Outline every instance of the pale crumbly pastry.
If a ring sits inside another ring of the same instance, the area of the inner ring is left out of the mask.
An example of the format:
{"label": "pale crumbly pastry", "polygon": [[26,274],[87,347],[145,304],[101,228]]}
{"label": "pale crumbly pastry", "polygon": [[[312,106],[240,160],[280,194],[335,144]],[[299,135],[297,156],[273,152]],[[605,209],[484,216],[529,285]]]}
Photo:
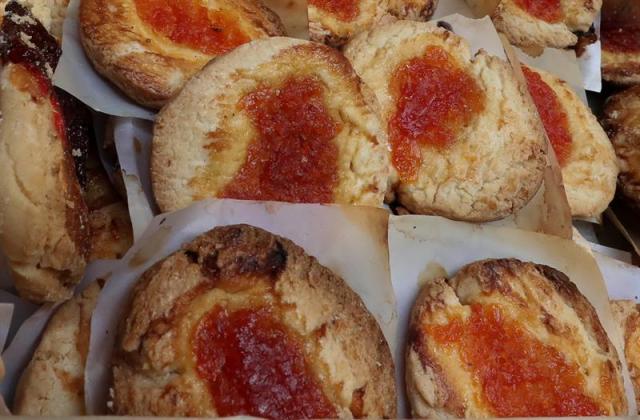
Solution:
{"label": "pale crumbly pastry", "polygon": [[160,108],[197,72],[209,61],[250,40],[284,34],[284,29],[279,17],[264,5],[261,0],[217,0],[211,1],[193,0],[80,0],[80,37],[86,53],[97,71],[116,85],[127,95],[140,104],[153,108]]}
{"label": "pale crumbly pastry", "polygon": [[625,0],[605,0],[602,9],[601,36],[602,46],[601,52],[602,70],[602,79],[621,85],[631,85],[640,83],[640,2]]}
{"label": "pale crumbly pastry", "polygon": [[616,153],[620,169],[618,180],[619,191],[624,198],[636,208],[640,208],[640,86],[636,86],[609,97],[605,102],[603,124],[608,133]]}
{"label": "pale crumbly pastry", "polygon": [[640,406],[640,308],[638,304],[630,300],[615,300],[611,302],[611,308],[615,319],[620,327],[623,340],[624,340],[624,350],[628,369],[635,393],[638,406]]}
{"label": "pale crumbly pastry", "polygon": [[434,12],[439,0],[308,0],[309,37],[313,41],[322,42],[335,47],[339,47],[343,45],[350,39],[359,33],[370,29],[386,17],[423,21],[428,20]]}
{"label": "pale crumbly pastry", "polygon": [[159,114],[154,127],[151,167],[153,189],[159,207],[164,211],[180,209],[197,200],[214,197],[241,199],[381,206],[388,182],[388,155],[386,137],[380,127],[376,111],[375,97],[366,89],[345,58],[340,53],[325,45],[291,38],[274,37],[246,44],[212,62],[186,84],[183,90]]}
{"label": "pale crumbly pastry", "polygon": [[534,107],[526,95],[526,87],[516,79],[508,63],[481,50],[473,58],[465,40],[453,33],[428,22],[398,21],[393,23],[379,26],[354,38],[343,51],[363,81],[373,90],[380,104],[382,125],[388,132],[396,198],[399,203],[413,213],[441,215],[449,218],[470,221],[488,221],[502,218],[518,211],[536,194],[542,182],[546,158],[546,144],[543,131]]}
{"label": "pale crumbly pastry", "polygon": [[525,417],[610,415],[625,415],[628,409],[621,373],[621,365],[616,351],[603,328],[593,307],[566,275],[550,267],[511,259],[480,260],[465,266],[452,279],[439,278],[425,285],[419,295],[412,310],[406,350],[406,386],[413,417]]}
{"label": "pale crumbly pastry", "polygon": [[22,374],[16,392],[13,408],[13,414],[23,416],[78,416],[86,414],[84,399],[84,378],[86,357],[88,353],[91,317],[102,286],[96,282],[87,287],[81,294],[75,296],[60,306],[49,321],[31,360]]}
{"label": "pale crumbly pastry", "polygon": [[606,209],[614,197],[618,172],[618,166],[614,150],[605,131],[587,106],[566,82],[551,74],[528,66],[523,66],[523,71],[531,94],[536,105],[561,168],[564,187],[573,216],[586,218],[598,216]]}
{"label": "pale crumbly pastry", "polygon": [[184,245],[182,249],[157,263],[143,274],[134,288],[129,308],[122,319],[113,359],[113,410],[117,415],[202,416],[230,416],[240,414],[272,418],[393,417],[397,415],[393,360],[381,329],[360,298],[346,283],[289,240],[248,225],[234,225],[215,228]]}
{"label": "pale crumbly pastry", "polygon": [[[565,48],[575,45],[579,39],[574,32],[585,32],[589,30],[602,6],[602,0],[500,0],[490,15],[498,31],[504,33],[512,44],[516,46],[542,48],[546,47],[559,48]],[[466,0],[472,7],[481,8],[477,5],[489,2],[495,3],[495,0]]]}

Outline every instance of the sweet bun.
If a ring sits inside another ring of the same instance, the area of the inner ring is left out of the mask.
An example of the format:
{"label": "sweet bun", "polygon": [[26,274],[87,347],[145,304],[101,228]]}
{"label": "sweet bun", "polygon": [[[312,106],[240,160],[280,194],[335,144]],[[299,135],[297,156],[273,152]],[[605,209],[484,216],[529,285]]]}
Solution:
{"label": "sweet bun", "polygon": [[624,198],[635,207],[640,209],[640,86],[635,86],[608,98],[605,104],[603,124],[609,135],[615,151],[620,169],[618,180],[619,191]]}
{"label": "sweet bun", "polygon": [[603,79],[613,83],[625,85],[640,84],[640,2],[624,0],[607,0],[604,4],[602,10],[601,36],[602,46],[602,75]]}
{"label": "sweet bun", "polygon": [[542,120],[561,167],[563,181],[572,215],[578,217],[595,217],[601,214],[608,206],[615,194],[618,169],[615,153],[607,135],[588,107],[565,82],[555,76],[541,70],[523,66],[523,71],[529,85],[529,90],[538,108]]}
{"label": "sweet bun", "polygon": [[[34,19],[38,20],[49,32],[52,35],[57,39],[61,41],[63,29],[63,23],[65,18],[69,0],[19,0],[18,3],[29,9],[32,14]],[[6,6],[11,0],[0,0],[0,11],[3,15]]]}
{"label": "sweet bun", "polygon": [[117,415],[157,416],[231,416],[239,414],[269,418],[396,417],[396,396],[393,363],[388,345],[377,323],[358,296],[342,280],[289,240],[248,225],[235,225],[216,228],[198,237],[145,272],[135,286],[129,308],[122,319],[113,359],[113,409]]}
{"label": "sweet bun", "polygon": [[246,44],[213,61],[185,85],[184,89],[159,114],[154,127],[151,166],[152,183],[157,202],[162,212],[183,208],[197,200],[211,197],[298,202],[315,202],[381,206],[387,186],[388,158],[386,139],[379,125],[374,97],[366,90],[346,59],[338,52],[321,44],[290,38],[274,37]]}
{"label": "sweet bun", "polygon": [[160,108],[197,72],[210,60],[245,42],[255,39],[284,34],[283,26],[278,17],[259,0],[212,0],[207,2],[187,0],[80,0],[80,37],[86,53],[97,71],[116,85],[127,95],[139,104],[154,108]]}
{"label": "sweet bun", "polygon": [[309,33],[311,41],[322,42],[335,47],[339,47],[343,45],[354,36],[373,27],[385,17],[391,16],[401,19],[420,20],[425,21],[429,19],[437,7],[438,0],[355,0],[351,1],[327,0],[309,0],[308,5]]}
{"label": "sweet bun", "polygon": [[424,285],[412,309],[406,353],[406,380],[408,396],[413,417],[529,417],[599,415],[626,415],[627,404],[621,373],[621,364],[615,349],[606,334],[593,307],[566,275],[550,267],[511,259],[477,261],[464,267],[451,279],[440,278]]}
{"label": "sweet bun", "polygon": [[379,26],[358,36],[345,47],[345,54],[361,78],[374,92],[380,103],[383,127],[388,131],[391,146],[396,200],[412,213],[441,215],[449,218],[470,221],[487,221],[503,218],[519,210],[536,194],[542,182],[546,158],[545,137],[534,107],[526,97],[525,88],[516,79],[508,63],[481,50],[472,58],[467,42],[457,35],[433,24],[408,21],[399,21]]}
{"label": "sweet bun", "polygon": [[640,308],[638,304],[630,300],[616,300],[611,302],[611,307],[614,318],[620,327],[624,343],[625,355],[638,406],[640,406]]}

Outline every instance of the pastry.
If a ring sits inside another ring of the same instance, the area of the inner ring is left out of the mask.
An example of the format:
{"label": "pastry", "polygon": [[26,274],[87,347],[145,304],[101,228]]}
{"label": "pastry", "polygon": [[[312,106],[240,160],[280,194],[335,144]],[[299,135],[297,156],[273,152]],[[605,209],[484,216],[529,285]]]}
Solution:
{"label": "pastry", "polygon": [[636,208],[640,208],[640,86],[635,86],[608,98],[605,104],[603,124],[608,133],[616,153],[620,170],[618,181],[619,191],[624,198]]}
{"label": "pastry", "polygon": [[434,24],[408,21],[397,22],[379,26],[354,38],[343,51],[361,78],[374,92],[380,103],[383,127],[389,132],[394,189],[398,203],[413,213],[439,215],[454,219],[470,221],[488,221],[503,218],[518,211],[536,194],[542,182],[546,158],[546,144],[543,131],[534,107],[526,97],[525,88],[516,79],[508,63],[481,50],[473,58],[465,40],[453,33]]}
{"label": "pastry", "polygon": [[80,0],[80,38],[86,53],[97,71],[116,85],[128,96],[140,104],[153,108],[160,108],[196,73],[209,61],[250,40],[284,34],[284,29],[278,17],[259,0],[213,0],[206,2],[199,0]]}
{"label": "pastry", "polygon": [[640,84],[640,2],[632,0],[605,0],[602,10],[601,35],[602,44],[602,78],[608,81],[619,84]]}
{"label": "pastry", "polygon": [[607,135],[588,107],[564,81],[546,72],[523,65],[523,72],[528,84],[529,90],[540,115],[562,171],[563,182],[573,217],[598,217],[609,205],[615,193],[618,168],[615,153]]}
{"label": "pastry", "polygon": [[625,355],[628,368],[636,397],[637,404],[640,408],[640,308],[634,301],[626,300],[616,300],[611,302],[611,306],[612,312],[621,329],[622,337],[624,341]]}
{"label": "pastry", "polygon": [[406,353],[406,382],[413,417],[440,417],[449,416],[473,418],[490,417],[604,416],[623,415],[627,414],[627,403],[621,373],[621,363],[592,306],[566,275],[550,267],[511,259],[477,261],[464,267],[453,277],[436,279],[423,287],[412,310]]}
{"label": "pastry", "polygon": [[244,415],[273,418],[388,417],[396,417],[396,398],[393,363],[389,348],[378,325],[361,300],[342,280],[289,240],[247,225],[235,225],[215,228],[184,245],[183,249],[158,262],[142,275],[134,289],[129,308],[122,319],[113,359],[113,408],[116,415],[156,416],[223,416]]}
{"label": "pastry", "polygon": [[[62,39],[63,23],[65,18],[69,0],[19,0],[18,3],[22,5],[30,11],[35,19],[41,23],[47,31],[59,41]],[[11,0],[0,0],[0,12],[4,12],[5,5]]]}
{"label": "pastry", "polygon": [[351,38],[359,33],[370,29],[386,17],[392,16],[399,19],[422,20],[428,20],[436,9],[439,0],[309,0],[308,5],[309,33],[311,41],[323,42],[334,47],[339,47],[345,44]]}
{"label": "pastry", "polygon": [[380,128],[376,112],[375,98],[366,90],[346,59],[338,52],[324,45],[290,38],[274,37],[246,44],[212,62],[188,83],[180,93],[159,113],[154,129],[151,163],[152,184],[157,203],[162,211],[170,211],[186,207],[192,202],[210,197],[291,202],[324,203],[381,206],[387,186],[388,162],[386,139]]}

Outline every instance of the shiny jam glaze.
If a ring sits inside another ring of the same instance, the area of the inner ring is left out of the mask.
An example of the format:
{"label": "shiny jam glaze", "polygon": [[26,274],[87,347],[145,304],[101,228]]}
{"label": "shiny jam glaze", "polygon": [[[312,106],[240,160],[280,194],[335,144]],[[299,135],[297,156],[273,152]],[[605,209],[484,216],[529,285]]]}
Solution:
{"label": "shiny jam glaze", "polygon": [[320,9],[330,13],[342,21],[350,21],[354,19],[358,16],[359,10],[358,0],[309,0],[309,3]]}
{"label": "shiny jam glaze", "polygon": [[515,4],[535,18],[551,23],[556,23],[562,20],[564,16],[560,0],[515,0]]}
{"label": "shiny jam glaze", "polygon": [[625,0],[612,1],[610,0],[603,3],[602,12],[601,35],[603,49],[615,52],[632,53],[640,51],[640,2]]}
{"label": "shiny jam glaze", "polygon": [[568,118],[557,96],[551,87],[546,84],[538,73],[523,66],[522,69],[527,81],[528,89],[533,99],[557,158],[560,166],[564,165],[571,153],[572,143],[572,139],[569,131]]}
{"label": "shiny jam glaze", "polygon": [[318,381],[314,376],[305,359],[302,343],[285,326],[275,319],[268,308],[244,309],[229,313],[222,308],[216,307],[201,320],[194,335],[194,351],[196,358],[198,375],[206,381],[219,416],[246,415],[271,418],[324,418],[337,416],[335,410],[324,394]]}
{"label": "shiny jam glaze", "polygon": [[333,140],[340,130],[340,126],[329,114],[324,102],[324,87],[317,79],[308,77],[291,77],[280,88],[260,87],[240,100],[240,106],[251,118],[258,135],[249,145],[245,162],[232,180],[219,196],[227,198],[316,203],[328,203],[333,201],[333,192],[338,180],[337,173],[338,148]]}
{"label": "shiny jam glaze", "polygon": [[587,416],[607,414],[593,399],[583,393],[584,382],[579,366],[572,362],[566,361],[562,354],[552,347],[544,344],[528,334],[520,325],[504,316],[499,306],[472,304],[470,317],[465,321],[460,317],[450,318],[448,324],[442,325],[428,324],[423,327],[426,335],[449,351],[456,350],[460,355],[462,363],[478,382],[481,390],[479,397],[493,415],[498,417],[561,416]]}
{"label": "shiny jam glaze", "polygon": [[429,146],[443,150],[453,143],[459,133],[484,107],[484,93],[475,80],[454,62],[453,58],[442,47],[428,46],[423,56],[409,60],[396,68],[390,82],[390,90],[395,99],[396,107],[395,113],[389,121],[389,133],[392,150],[392,162],[404,181],[410,181],[415,179],[422,160],[421,146]]}
{"label": "shiny jam glaze", "polygon": [[202,0],[135,0],[136,10],[141,20],[158,32],[178,44],[184,45],[210,55],[221,55],[250,40],[249,36],[239,28],[237,18],[222,11],[210,10],[204,6]]}

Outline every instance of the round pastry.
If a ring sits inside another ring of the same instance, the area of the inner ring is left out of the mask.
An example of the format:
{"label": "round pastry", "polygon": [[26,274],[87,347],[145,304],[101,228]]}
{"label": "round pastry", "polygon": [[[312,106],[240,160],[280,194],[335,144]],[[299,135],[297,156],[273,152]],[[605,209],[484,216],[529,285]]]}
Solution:
{"label": "round pastry", "polygon": [[125,94],[140,104],[154,108],[160,108],[197,72],[209,61],[250,40],[284,34],[284,29],[277,15],[263,5],[262,0],[214,0],[206,2],[202,0],[80,0],[80,37],[86,53],[98,72],[118,86]]}
{"label": "round pastry", "polygon": [[615,153],[607,135],[588,107],[564,81],[546,72],[523,65],[523,72],[528,84],[529,91],[535,103],[562,171],[562,177],[572,216],[589,218],[598,216],[607,208],[615,193],[618,168]]}
{"label": "round pastry", "polygon": [[245,415],[275,418],[396,417],[396,396],[393,363],[389,348],[377,323],[358,296],[342,280],[289,240],[247,225],[218,227],[200,236],[144,273],[135,287],[129,309],[122,320],[113,359],[113,409],[119,415],[154,416],[224,416]]}
{"label": "round pastry", "polygon": [[406,381],[413,417],[440,417],[449,416],[475,418],[487,417],[608,416],[627,414],[627,404],[618,356],[599,320],[595,310],[566,275],[550,267],[512,259],[481,260],[465,266],[451,279],[440,278],[423,286],[412,310],[406,353]]}
{"label": "round pastry", "polygon": [[640,306],[633,301],[626,300],[611,301],[611,307],[614,318],[620,326],[624,342],[624,349],[627,365],[635,393],[638,407],[640,407]]}
{"label": "round pastry", "polygon": [[608,133],[616,153],[620,170],[618,180],[619,192],[634,206],[640,209],[640,86],[635,86],[608,98],[605,104],[603,124]]}
{"label": "round pastry", "polygon": [[602,75],[605,80],[619,84],[640,84],[640,2],[625,0],[606,0],[602,9],[601,35],[602,45]]}
{"label": "round pastry", "polygon": [[102,286],[94,282],[82,292],[60,306],[49,321],[29,364],[22,374],[16,392],[12,414],[24,416],[79,416],[85,414],[84,393],[84,372],[89,343],[91,317]]}
{"label": "round pastry", "polygon": [[346,59],[338,52],[324,45],[290,38],[275,37],[249,43],[212,62],[188,83],[176,98],[159,113],[154,129],[151,163],[152,184],[157,202],[162,211],[170,211],[186,207],[194,201],[211,197],[292,202],[329,203],[381,206],[387,186],[388,160],[386,141],[374,110],[375,98],[366,90]]}
{"label": "round pastry", "polygon": [[391,15],[400,19],[421,20],[427,21],[436,9],[439,0],[308,0],[309,35],[311,40],[325,43],[338,48],[343,45],[354,36],[375,26],[383,17]]}
{"label": "round pastry", "polygon": [[[542,48],[546,47],[559,48],[565,48],[575,45],[579,39],[573,32],[585,32],[589,30],[602,6],[602,0],[500,0],[491,15],[493,22],[498,30],[506,35],[510,42],[516,46]],[[488,0],[466,0],[471,4],[486,2]]]}
{"label": "round pastry", "polygon": [[413,213],[442,215],[448,218],[471,221],[487,221],[503,218],[519,210],[535,195],[541,185],[546,161],[546,140],[534,107],[525,95],[525,88],[516,79],[508,63],[481,50],[472,58],[467,43],[460,37],[433,24],[408,21],[398,21],[374,29],[358,36],[345,47],[345,54],[361,78],[374,92],[380,102],[383,125],[388,130],[396,193],[399,203]]}

